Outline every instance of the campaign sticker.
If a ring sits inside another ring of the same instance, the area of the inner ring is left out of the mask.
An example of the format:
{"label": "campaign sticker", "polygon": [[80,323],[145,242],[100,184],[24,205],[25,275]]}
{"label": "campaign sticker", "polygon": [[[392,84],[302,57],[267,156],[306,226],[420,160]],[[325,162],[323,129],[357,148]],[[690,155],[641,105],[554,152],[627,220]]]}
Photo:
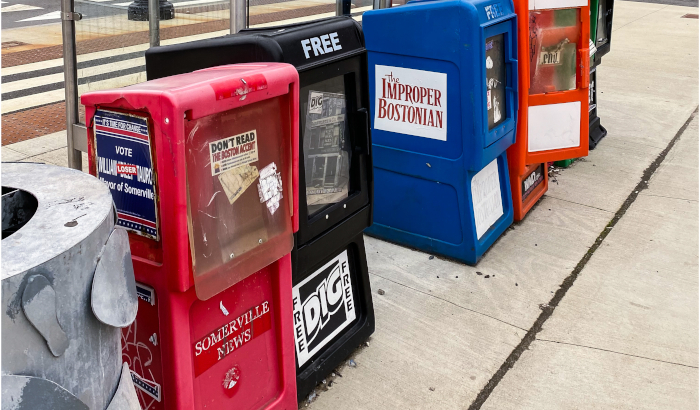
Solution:
{"label": "campaign sticker", "polygon": [[356,309],[354,303],[351,278],[348,260],[348,253],[346,249],[293,288],[293,315],[295,344],[299,368],[306,363],[339,333],[350,325],[356,319]]}
{"label": "campaign sticker", "polygon": [[158,402],[162,401],[161,400],[161,385],[151,380],[146,379],[142,377],[137,373],[133,371],[130,371],[131,376],[134,386],[142,391],[146,394],[154,399]]}
{"label": "campaign sticker", "polygon": [[158,240],[158,223],[156,206],[155,183],[148,122],[148,117],[103,110],[97,110],[94,116],[94,129],[97,163],[97,177],[110,188],[118,216],[117,225],[135,233]]}
{"label": "campaign sticker", "polygon": [[229,170],[258,161],[257,142],[257,137],[256,130],[252,130],[247,132],[215,141],[209,143],[210,161],[212,176],[216,176]]}

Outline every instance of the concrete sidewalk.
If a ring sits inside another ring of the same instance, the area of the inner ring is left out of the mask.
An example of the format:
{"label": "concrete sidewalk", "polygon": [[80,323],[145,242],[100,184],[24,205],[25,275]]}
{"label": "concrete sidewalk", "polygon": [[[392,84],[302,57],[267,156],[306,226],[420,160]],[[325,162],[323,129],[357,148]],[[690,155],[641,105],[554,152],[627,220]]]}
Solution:
{"label": "concrete sidewalk", "polygon": [[[550,180],[550,191],[524,221],[499,240],[475,269],[367,237],[367,250],[377,324],[369,345],[361,347],[353,357],[355,367],[341,366],[302,408],[343,410],[348,409],[690,409],[698,408],[698,150],[697,118],[692,121],[651,179],[649,189],[638,191],[646,171],[684,126],[698,105],[698,20],[681,17],[698,9],[617,0],[611,51],[598,70],[599,113],[609,134],[591,154]],[[619,223],[606,230],[612,219]],[[629,206],[623,216],[615,214]]]}
{"label": "concrete sidewalk", "polygon": [[[589,156],[550,179],[550,190],[528,216],[503,236],[475,268],[367,237],[366,244],[376,317],[376,333],[352,355],[353,366],[342,365],[301,408],[342,410],[347,409],[690,409],[698,407],[698,122],[694,113],[698,104],[698,20],[681,17],[699,9],[616,0],[612,50],[598,70],[599,114],[609,134]],[[58,133],[2,147],[2,160],[40,161],[66,165],[65,134]]]}

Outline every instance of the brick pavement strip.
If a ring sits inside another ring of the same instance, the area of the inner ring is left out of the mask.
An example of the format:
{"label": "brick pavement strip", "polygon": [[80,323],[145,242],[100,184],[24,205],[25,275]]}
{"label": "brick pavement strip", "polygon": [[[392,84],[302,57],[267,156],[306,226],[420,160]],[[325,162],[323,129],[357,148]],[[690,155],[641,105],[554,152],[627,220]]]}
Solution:
{"label": "brick pavement strip", "polygon": [[[64,130],[66,129],[66,123],[65,102],[50,104],[35,108],[2,115],[1,136],[2,134],[2,146],[27,140]],[[81,118],[84,118],[84,107],[80,105]]]}

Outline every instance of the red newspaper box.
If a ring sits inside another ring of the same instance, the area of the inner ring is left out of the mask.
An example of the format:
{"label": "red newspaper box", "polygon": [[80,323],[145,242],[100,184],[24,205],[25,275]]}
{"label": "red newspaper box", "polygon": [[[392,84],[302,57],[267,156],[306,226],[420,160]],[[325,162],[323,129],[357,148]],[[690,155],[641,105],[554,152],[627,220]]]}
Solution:
{"label": "red newspaper box", "polygon": [[110,186],[121,225],[129,231],[140,308],[135,323],[123,331],[122,354],[130,368],[143,409],[296,409],[295,360],[292,320],[292,285],[290,252],[293,246],[293,233],[298,230],[298,73],[292,65],[278,63],[223,66],[155,80],[124,88],[84,94],[81,99],[86,108],[90,172]]}
{"label": "red newspaper box", "polygon": [[515,10],[518,17],[519,93],[519,108],[516,141],[508,150],[508,159],[515,221],[521,220],[548,188],[546,162],[587,156],[589,147],[588,143],[589,45],[589,31],[590,23],[588,0],[514,0]]}

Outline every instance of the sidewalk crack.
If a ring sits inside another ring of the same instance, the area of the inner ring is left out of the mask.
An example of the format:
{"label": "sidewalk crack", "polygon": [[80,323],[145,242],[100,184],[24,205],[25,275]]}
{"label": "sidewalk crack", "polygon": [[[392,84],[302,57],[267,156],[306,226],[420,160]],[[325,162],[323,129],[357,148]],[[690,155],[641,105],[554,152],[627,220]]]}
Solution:
{"label": "sidewalk crack", "polygon": [[613,28],[613,32],[617,31],[625,27],[642,19],[648,16],[664,9],[668,7],[668,5],[665,5],[665,6],[655,10],[643,16],[639,17],[639,18],[629,22],[628,23],[614,29]]}
{"label": "sidewalk crack", "polygon": [[610,214],[614,214],[614,212],[612,211],[597,207],[585,204],[579,203],[574,201],[568,200],[550,195],[551,194],[545,194],[545,196],[546,196],[553,199],[562,201],[582,206],[589,208],[598,210],[603,211]]}
{"label": "sidewalk crack", "polygon": [[698,369],[698,366],[689,365],[681,363],[674,362],[643,356],[611,350],[607,349],[584,345],[572,343],[558,341],[546,339],[537,338],[534,340],[545,342],[561,344],[589,349],[602,351],[621,355],[643,359],[653,361],[674,365],[697,369]]}
{"label": "sidewalk crack", "polygon": [[536,338],[537,333],[541,331],[545,322],[549,319],[565,295],[572,286],[584,268],[609,234],[635,201],[641,192],[648,189],[647,183],[662,164],[668,154],[678,141],[698,113],[697,105],[693,112],[664,149],[646,169],[643,173],[638,184],[634,187],[613,217],[586,253],[580,260],[572,272],[564,280],[552,298],[527,333],[502,364],[482,389],[468,408],[468,410],[479,410],[483,405],[500,382]]}
{"label": "sidewalk crack", "polygon": [[696,199],[682,198],[670,196],[659,195],[647,193],[643,193],[645,194],[642,196],[647,196],[663,198],[680,200],[684,201],[695,202],[700,202]]}

